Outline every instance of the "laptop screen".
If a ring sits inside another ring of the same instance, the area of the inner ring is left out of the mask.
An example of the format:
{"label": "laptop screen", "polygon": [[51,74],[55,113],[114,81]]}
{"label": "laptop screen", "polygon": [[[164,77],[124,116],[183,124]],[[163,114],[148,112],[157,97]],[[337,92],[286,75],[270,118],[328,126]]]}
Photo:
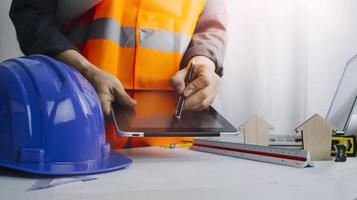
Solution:
{"label": "laptop screen", "polygon": [[351,109],[349,117],[345,125],[344,130],[345,133],[350,134],[357,135],[357,96],[354,101],[353,105]]}

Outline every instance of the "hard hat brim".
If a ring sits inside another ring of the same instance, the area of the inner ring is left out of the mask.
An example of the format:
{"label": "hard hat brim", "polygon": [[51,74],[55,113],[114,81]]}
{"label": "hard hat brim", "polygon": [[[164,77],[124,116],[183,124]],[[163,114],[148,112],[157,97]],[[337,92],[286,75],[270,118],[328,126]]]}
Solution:
{"label": "hard hat brim", "polygon": [[126,157],[114,152],[110,152],[109,156],[107,158],[99,160],[95,162],[90,162],[72,163],[68,162],[64,163],[46,163],[42,164],[32,163],[25,163],[9,161],[0,160],[0,166],[7,168],[13,169],[35,174],[48,175],[77,175],[92,174],[103,173],[121,169],[125,168],[132,164],[132,160]]}

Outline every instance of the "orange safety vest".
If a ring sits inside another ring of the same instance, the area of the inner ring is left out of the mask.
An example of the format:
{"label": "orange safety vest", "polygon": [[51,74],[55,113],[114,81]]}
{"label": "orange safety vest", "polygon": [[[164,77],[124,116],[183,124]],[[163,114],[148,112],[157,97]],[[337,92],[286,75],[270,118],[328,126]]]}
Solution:
{"label": "orange safety vest", "polygon": [[[91,14],[85,14],[81,21],[84,24],[89,23],[89,29],[85,41],[81,42],[82,53],[90,62],[104,70],[118,77],[126,89],[151,90],[172,90],[169,84],[169,80],[179,69],[180,62],[189,44],[197,22],[205,4],[205,0],[104,0],[95,7]],[[175,143],[188,138],[131,138],[129,145],[127,144],[128,138],[120,137],[116,137],[114,126],[108,123],[107,128],[107,138],[114,148],[120,148],[126,146],[136,146],[158,145],[164,143]],[[72,35],[78,35],[76,28],[72,28]],[[88,15],[90,19],[88,23]]]}

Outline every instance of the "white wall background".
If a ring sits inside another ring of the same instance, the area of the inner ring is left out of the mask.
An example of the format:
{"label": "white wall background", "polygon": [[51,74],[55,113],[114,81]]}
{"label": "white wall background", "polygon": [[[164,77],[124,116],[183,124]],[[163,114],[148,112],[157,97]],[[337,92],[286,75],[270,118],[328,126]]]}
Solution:
{"label": "white wall background", "polygon": [[2,0],[0,4],[0,62],[6,59],[19,56],[22,55],[22,54],[17,43],[15,30],[9,17],[9,10],[11,2],[11,0]]}
{"label": "white wall background", "polygon": [[227,0],[227,9],[230,15],[230,25],[229,29],[230,39],[225,65],[226,67],[220,95],[215,104],[224,114],[238,126],[255,114],[261,116],[275,127],[274,134],[287,134],[292,131],[302,122],[313,114],[318,113],[325,116],[331,101],[344,66],[345,62],[357,52],[357,11],[357,1],[349,0],[298,0]]}
{"label": "white wall background", "polygon": [[[274,134],[287,134],[308,117],[315,113],[320,113],[323,117],[327,111],[345,62],[357,52],[357,1],[349,0],[227,0],[226,6],[230,16],[230,25],[229,29],[230,39],[225,65],[225,74],[220,93],[215,105],[221,112],[237,126],[254,115],[260,115],[272,124],[275,128]],[[10,0],[3,0],[0,5],[0,60],[21,55],[16,40],[14,29],[8,17],[8,11],[10,4]]]}

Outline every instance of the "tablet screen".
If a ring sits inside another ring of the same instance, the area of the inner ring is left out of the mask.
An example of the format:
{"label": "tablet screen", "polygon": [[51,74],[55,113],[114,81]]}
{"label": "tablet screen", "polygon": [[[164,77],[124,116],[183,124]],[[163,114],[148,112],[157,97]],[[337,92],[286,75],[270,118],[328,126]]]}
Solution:
{"label": "tablet screen", "polygon": [[194,128],[198,127],[203,128],[222,128],[222,125],[211,116],[207,110],[203,112],[197,113],[194,112],[183,114],[180,120],[175,120],[173,113],[164,114],[155,116],[147,117],[143,117],[139,116],[132,118],[128,118],[129,123],[131,127],[144,128],[167,128],[171,127]]}
{"label": "tablet screen", "polygon": [[117,123],[118,129],[125,131],[140,132],[156,132],[154,133],[183,132],[191,131],[200,132],[236,132],[237,130],[211,107],[205,110],[197,112],[192,112],[184,111],[179,121],[174,116],[178,99],[178,95],[174,92],[168,91],[127,91],[137,101],[137,105],[133,108],[125,108],[118,105],[113,106],[114,115]]}

